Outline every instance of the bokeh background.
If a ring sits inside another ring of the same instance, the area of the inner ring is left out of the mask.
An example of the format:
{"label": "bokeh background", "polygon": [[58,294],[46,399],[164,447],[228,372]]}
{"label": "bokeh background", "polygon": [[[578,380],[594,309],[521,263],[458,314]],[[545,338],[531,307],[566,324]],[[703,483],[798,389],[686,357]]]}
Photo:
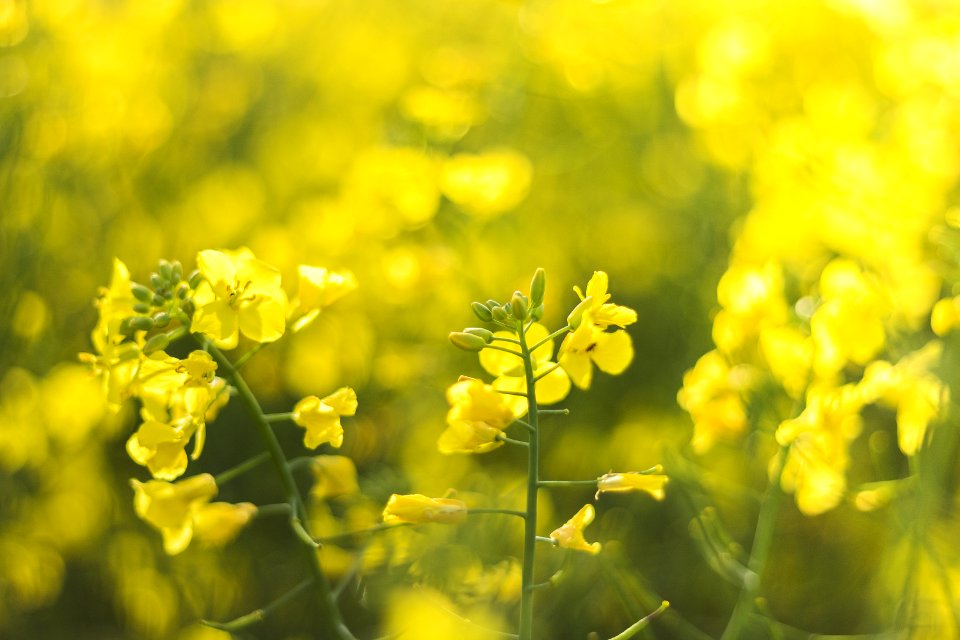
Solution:
{"label": "bokeh background", "polygon": [[[75,354],[89,350],[96,290],[108,282],[115,255],[143,282],[160,258],[180,259],[189,271],[199,249],[248,247],[294,282],[297,263],[352,269],[361,286],[307,329],[256,355],[245,372],[266,407],[285,412],[300,397],[351,384],[361,399],[342,448],[359,466],[364,498],[314,507],[317,527],[368,523],[393,491],[441,495],[450,487],[502,504],[521,499],[522,458],[504,449],[481,457],[443,456],[434,448],[447,411],[443,391],[459,374],[484,375],[474,357],[451,348],[445,334],[473,324],[469,301],[509,297],[541,265],[548,272],[547,323],[558,327],[594,269],[608,271],[615,301],[638,309],[634,362],[627,373],[570,396],[571,417],[552,419],[545,438],[545,476],[582,478],[669,461],[709,487],[669,493],[663,504],[634,496],[605,497],[587,537],[605,543],[604,555],[573,559],[564,583],[538,601],[541,638],[583,638],[592,630],[608,638],[667,598],[674,606],[648,637],[716,637],[725,625],[738,590],[714,572],[689,522],[704,505],[716,503],[730,538],[748,549],[768,458],[736,445],[700,459],[688,450],[693,424],[675,403],[684,372],[709,348],[718,281],[736,247],[817,262],[794,248],[821,233],[822,254],[873,255],[930,306],[941,286],[926,270],[928,235],[949,220],[960,159],[960,8],[951,2],[891,0],[682,1],[600,0],[279,0],[0,0],[0,615],[0,638],[215,639],[227,635],[197,626],[198,618],[229,619],[270,601],[302,577],[282,523],[256,522],[228,548],[164,556],[157,534],[134,517],[128,479],[145,473],[126,458],[123,443],[135,427],[135,406],[111,416]],[[780,515],[767,606],[783,624],[780,635],[878,633],[891,625],[890,595],[904,579],[889,519],[843,506],[817,517],[803,516],[788,502]],[[415,613],[426,591],[396,595],[415,580],[463,607],[485,602],[496,625],[514,616],[509,593],[497,595],[499,562],[519,551],[516,523],[486,520],[455,530],[420,529],[381,545],[360,597],[350,598],[346,617],[363,637],[374,637],[384,620]],[[210,428],[205,456],[191,471],[219,472],[259,450],[241,411],[228,409]],[[251,637],[310,638],[310,603],[292,603]],[[266,472],[243,477],[220,494],[229,501],[275,502],[280,489]],[[543,521],[550,531],[591,498],[588,490],[564,490],[545,497]],[[352,561],[348,549],[324,549],[331,571],[346,571]],[[290,453],[301,447],[295,427],[277,427]],[[937,626],[928,637],[952,637]]]}

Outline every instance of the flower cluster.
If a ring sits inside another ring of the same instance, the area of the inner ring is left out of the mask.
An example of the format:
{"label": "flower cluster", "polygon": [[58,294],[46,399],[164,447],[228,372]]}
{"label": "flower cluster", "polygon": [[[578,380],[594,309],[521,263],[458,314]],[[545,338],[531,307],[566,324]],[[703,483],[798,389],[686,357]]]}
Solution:
{"label": "flower cluster", "polygon": [[[353,274],[301,265],[299,290],[292,302],[281,286],[281,275],[277,269],[255,258],[248,248],[233,251],[203,250],[197,256],[197,270],[185,275],[181,263],[162,261],[145,285],[133,282],[125,264],[116,258],[110,285],[102,290],[97,300],[99,318],[91,338],[96,353],[81,354],[81,359],[91,365],[101,381],[110,406],[115,412],[126,398],[138,398],[141,423],[127,441],[126,450],[132,460],[147,469],[153,479],[145,483],[133,480],[136,513],[163,534],[164,548],[170,555],[184,551],[193,536],[213,544],[227,542],[257,511],[252,504],[207,503],[218,492],[215,478],[205,473],[181,480],[190,462],[200,459],[208,427],[231,396],[231,385],[216,373],[221,367],[213,350],[237,348],[241,335],[253,344],[249,354],[283,336],[289,325],[298,330],[310,323],[321,311],[357,286]],[[324,442],[339,448],[343,435],[339,417],[354,415],[358,403],[354,391],[345,387],[321,400],[311,395],[298,402],[291,418],[306,429],[304,444],[312,450]],[[170,354],[172,344],[191,334],[198,348],[181,357]]]}

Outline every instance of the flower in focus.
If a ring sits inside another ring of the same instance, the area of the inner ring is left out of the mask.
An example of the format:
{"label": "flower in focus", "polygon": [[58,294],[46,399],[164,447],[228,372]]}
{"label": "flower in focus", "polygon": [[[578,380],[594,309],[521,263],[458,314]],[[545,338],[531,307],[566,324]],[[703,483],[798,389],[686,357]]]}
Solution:
{"label": "flower in focus", "polygon": [[257,507],[251,503],[247,502],[235,504],[224,502],[218,502],[203,505],[196,509],[193,514],[194,538],[206,546],[222,546],[233,540],[257,513]]}
{"label": "flower in focus", "polygon": [[298,268],[299,281],[298,296],[293,302],[293,313],[296,318],[292,326],[292,331],[299,331],[311,323],[325,307],[329,306],[357,288],[357,279],[351,271],[331,271],[325,268],[301,265]]}
{"label": "flower in focus", "polygon": [[503,430],[515,420],[515,414],[505,398],[492,387],[476,379],[465,377],[449,387],[446,394],[450,408],[447,415],[447,428],[441,435],[438,441],[438,448],[443,453],[484,453],[501,446],[504,442],[496,440],[498,436],[503,434]]}
{"label": "flower in focus", "polygon": [[623,372],[633,359],[634,352],[631,337],[624,331],[607,332],[595,325],[585,313],[581,323],[572,333],[567,335],[560,347],[559,363],[569,376],[574,385],[581,389],[588,389],[591,384],[594,364],[603,372],[613,375],[617,375]]}
{"label": "flower in focus", "polygon": [[314,483],[310,493],[314,499],[321,500],[337,496],[353,494],[359,491],[357,480],[357,470],[353,461],[346,456],[332,455],[319,455],[312,458],[311,463],[311,469],[313,473]]}
{"label": "flower in focus", "polygon": [[197,287],[194,299],[197,309],[193,317],[191,330],[207,334],[219,347],[230,349],[236,347],[240,333],[254,341],[263,343],[275,341],[283,335],[285,329],[287,300],[281,285],[280,271],[255,258],[247,248],[236,251],[203,250],[197,255],[197,265],[205,280]]}
{"label": "flower in focus", "polygon": [[409,523],[413,524],[428,523],[457,524],[465,521],[467,517],[467,508],[465,503],[459,500],[448,498],[432,498],[418,494],[403,495],[393,494],[389,499],[383,513],[383,522],[389,524]]}
{"label": "flower in focus", "polygon": [[656,473],[651,474],[636,472],[627,472],[625,473],[608,473],[598,478],[596,498],[603,493],[618,493],[636,491],[646,492],[659,502],[665,498],[664,486],[668,481],[668,476]]}
{"label": "flower in focus", "polygon": [[590,297],[590,302],[584,310],[596,326],[605,329],[612,325],[622,328],[637,321],[637,314],[635,310],[628,307],[607,302],[612,295],[608,293],[609,277],[604,271],[595,271],[589,280],[584,293],[578,286],[574,286],[574,290],[582,302]]}
{"label": "flower in focus", "polygon": [[586,504],[569,520],[563,525],[551,533],[549,537],[555,541],[558,546],[570,549],[583,551],[593,554],[599,553],[601,546],[600,542],[587,543],[583,534],[584,528],[592,522],[595,516],[594,507],[590,504]]}
{"label": "flower in focus", "polygon": [[187,547],[194,534],[194,513],[208,503],[218,490],[212,474],[200,474],[175,483],[153,480],[143,483],[131,479],[131,484],[135,492],[134,507],[139,517],[161,532],[165,552],[172,555],[180,553]]}
{"label": "flower in focus", "polygon": [[189,415],[170,423],[149,419],[143,422],[138,429],[127,441],[126,448],[128,454],[136,463],[147,467],[154,478],[161,480],[173,480],[182,475],[186,469],[188,461],[185,448],[191,437],[198,432],[198,425],[203,424]]}
{"label": "flower in focus", "polygon": [[305,428],[304,444],[307,448],[315,449],[320,445],[327,442],[337,449],[341,446],[343,439],[343,431],[340,420],[341,416],[351,416],[355,414],[358,405],[355,391],[348,387],[343,387],[322,399],[315,396],[308,396],[302,399],[295,405],[293,413],[293,421],[300,426]]}

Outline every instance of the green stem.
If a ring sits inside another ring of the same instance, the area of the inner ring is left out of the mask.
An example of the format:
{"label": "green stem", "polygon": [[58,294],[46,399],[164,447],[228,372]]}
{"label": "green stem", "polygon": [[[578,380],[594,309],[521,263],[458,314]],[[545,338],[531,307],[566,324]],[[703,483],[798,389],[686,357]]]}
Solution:
{"label": "green stem", "polygon": [[293,419],[293,412],[285,412],[281,413],[264,414],[264,420],[269,423],[281,422]]}
{"label": "green stem", "polygon": [[[276,472],[292,510],[291,525],[298,514],[306,512],[303,501],[282,449],[255,396],[241,375],[227,358],[210,341],[198,336],[199,340],[217,362],[219,369],[235,388],[240,399],[252,417],[256,429],[274,465]],[[302,549],[313,576],[311,580],[319,596],[321,620],[326,627],[323,631],[322,636],[344,640],[356,640],[343,621],[331,593],[330,585],[323,571],[315,546],[304,544]],[[308,539],[313,540],[307,528],[301,523],[302,528]]]}
{"label": "green stem", "polygon": [[496,440],[507,443],[515,445],[524,447],[528,447],[529,443],[524,441],[511,438],[501,434],[496,436]]}
{"label": "green stem", "polygon": [[536,542],[546,543],[552,546],[558,546],[558,542],[554,539],[549,537],[539,536],[535,537]]}
{"label": "green stem", "polygon": [[526,398],[529,395],[525,392],[519,392],[507,390],[495,389],[500,394],[522,397]]}
{"label": "green stem", "polygon": [[532,431],[532,428],[529,423],[524,420],[520,419],[515,419],[512,424],[517,424],[523,427],[529,431]]}
{"label": "green stem", "polygon": [[542,379],[560,367],[560,364],[555,363],[547,369],[541,372],[534,377],[534,383]]}
{"label": "green stem", "polygon": [[573,329],[568,325],[543,338],[539,341],[531,347],[528,351],[533,352],[551,340]]}
{"label": "green stem", "polygon": [[496,336],[495,336],[491,338],[494,341],[500,341],[509,343],[514,344],[519,346],[520,342],[516,339]]}
{"label": "green stem", "polygon": [[558,486],[590,486],[588,485],[596,486],[598,481],[596,478],[589,480],[542,480],[538,482],[539,487]]}
{"label": "green stem", "polygon": [[289,516],[291,512],[290,505],[286,503],[277,503],[275,504],[271,504],[258,506],[255,516],[257,518],[267,517],[279,515]]}
{"label": "green stem", "polygon": [[268,343],[259,343],[244,354],[236,360],[233,364],[234,368],[238,370],[251,358],[264,348]]}
{"label": "green stem", "polygon": [[757,525],[745,576],[738,600],[721,640],[736,640],[743,637],[744,627],[749,619],[754,614],[755,602],[761,586],[761,578],[774,540],[775,522],[783,495],[781,480],[790,446],[781,446],[777,457],[774,478],[761,505]]}
{"label": "green stem", "polygon": [[523,354],[512,349],[511,349],[490,344],[488,344],[482,348],[487,349],[491,349],[500,351],[511,354],[518,357],[523,358]]}
{"label": "green stem", "polygon": [[227,470],[221,473],[215,477],[215,483],[219,488],[231,480],[253,469],[270,459],[270,453],[264,452],[246,460]]}
{"label": "green stem", "polygon": [[531,428],[528,450],[528,461],[525,526],[524,531],[524,545],[522,567],[522,583],[519,634],[519,640],[532,640],[533,634],[534,606],[534,590],[528,588],[534,584],[534,570],[537,536],[537,503],[539,483],[539,434],[538,430],[539,414],[537,404],[532,354],[526,343],[526,331],[521,329],[519,336],[525,375],[528,406],[528,422]]}
{"label": "green stem", "polygon": [[669,601],[663,601],[657,609],[643,618],[642,618],[619,634],[609,639],[611,640],[628,640],[645,628],[649,623],[664,612],[669,606]]}
{"label": "green stem", "polygon": [[565,409],[538,409],[540,415],[569,415],[570,412],[569,409],[563,408]]}

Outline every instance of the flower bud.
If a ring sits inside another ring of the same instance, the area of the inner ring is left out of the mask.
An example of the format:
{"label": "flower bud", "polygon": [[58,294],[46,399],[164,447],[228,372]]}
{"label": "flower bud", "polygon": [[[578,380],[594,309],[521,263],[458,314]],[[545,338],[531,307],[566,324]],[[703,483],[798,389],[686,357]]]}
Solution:
{"label": "flower bud", "polygon": [[151,300],[151,304],[156,307],[164,306],[166,300],[160,293],[156,293]]}
{"label": "flower bud", "polygon": [[484,339],[471,333],[461,332],[450,332],[449,337],[452,344],[457,347],[466,351],[470,351],[477,352],[482,350],[486,345]]}
{"label": "flower bud", "polygon": [[160,260],[158,268],[158,274],[162,280],[166,282],[170,282],[172,278],[173,274],[173,270],[171,264],[165,260]]}
{"label": "flower bud", "polygon": [[191,289],[196,289],[203,280],[203,274],[198,270],[194,270],[190,275],[188,279],[188,284]]}
{"label": "flower bud", "polygon": [[171,263],[172,273],[171,282],[176,283],[181,281],[183,277],[183,269],[181,264],[177,259]]}
{"label": "flower bud", "polygon": [[134,312],[142,314],[148,313],[150,309],[150,306],[144,303],[138,303],[134,304],[132,308]]}
{"label": "flower bud", "polygon": [[154,322],[152,318],[144,316],[135,316],[123,320],[128,323],[128,325],[132,331],[147,331],[154,328]]}
{"label": "flower bud", "polygon": [[489,307],[479,302],[474,302],[470,304],[474,313],[481,321],[488,322],[492,321],[493,317]]}
{"label": "flower bud", "polygon": [[156,273],[152,273],[150,276],[149,281],[151,285],[154,289],[158,289],[162,287],[165,283],[163,279],[160,275]]}
{"label": "flower bud", "polygon": [[491,313],[494,320],[500,323],[506,324],[509,323],[509,317],[506,311],[503,307],[499,306],[491,307]]}
{"label": "flower bud", "polygon": [[145,303],[149,302],[153,295],[153,292],[149,288],[139,284],[132,284],[132,295],[138,300]]}
{"label": "flower bud", "polygon": [[543,268],[537,268],[531,282],[530,293],[530,297],[531,305],[535,307],[541,305],[543,301],[545,290],[545,272]]}
{"label": "flower bud", "polygon": [[178,287],[176,295],[181,300],[185,299],[189,291],[189,286],[186,284],[182,284]]}
{"label": "flower bud", "polygon": [[153,316],[153,320],[154,324],[157,328],[162,328],[166,326],[170,323],[171,318],[169,314],[165,312],[159,312]]}
{"label": "flower bud", "polygon": [[493,337],[493,333],[485,328],[480,328],[473,327],[464,329],[464,333],[472,334],[479,337],[484,340],[484,342],[488,344],[492,341]]}
{"label": "flower bud", "polygon": [[514,293],[510,303],[512,314],[517,320],[522,321],[526,320],[529,309],[527,298],[519,291],[514,292]]}
{"label": "flower bud", "polygon": [[168,335],[164,333],[165,334],[158,334],[149,339],[143,347],[143,352],[145,356],[164,349],[170,344],[170,339]]}
{"label": "flower bud", "polygon": [[578,328],[580,325],[582,320],[582,316],[585,310],[591,306],[592,302],[592,296],[587,296],[571,311],[567,318],[567,322],[570,327],[574,329]]}
{"label": "flower bud", "polygon": [[543,318],[545,311],[544,305],[541,303],[531,309],[530,314],[530,318],[535,321],[539,321]]}

